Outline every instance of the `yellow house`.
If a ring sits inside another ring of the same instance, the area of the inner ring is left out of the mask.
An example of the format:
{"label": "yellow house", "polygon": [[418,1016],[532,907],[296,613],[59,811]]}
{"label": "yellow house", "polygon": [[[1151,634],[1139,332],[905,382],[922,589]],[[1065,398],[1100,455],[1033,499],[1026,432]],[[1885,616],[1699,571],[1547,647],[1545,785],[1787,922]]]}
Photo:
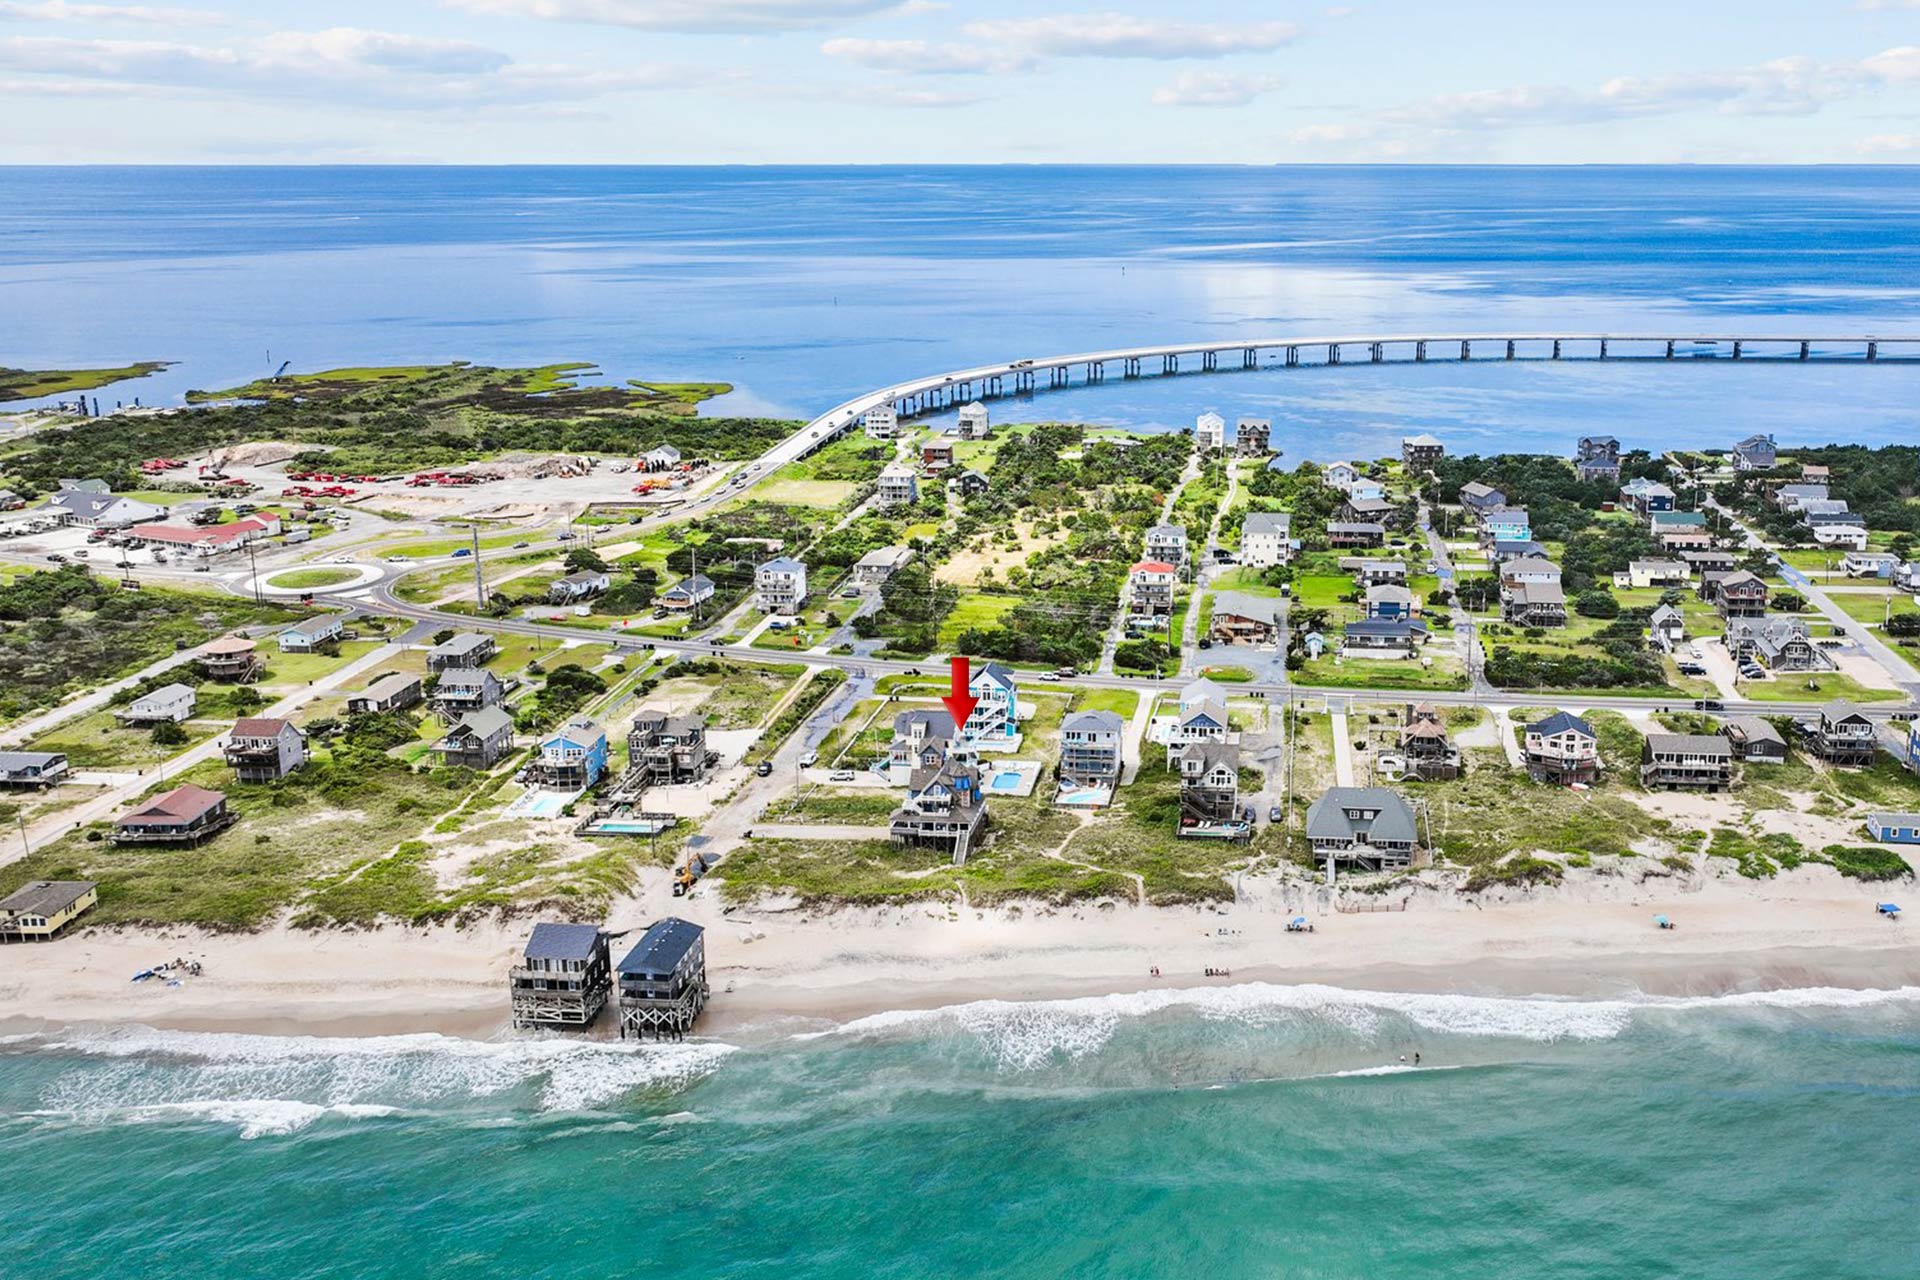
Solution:
{"label": "yellow house", "polygon": [[0,943],[22,941],[49,941],[77,917],[97,904],[97,884],[85,881],[31,881],[0,901]]}

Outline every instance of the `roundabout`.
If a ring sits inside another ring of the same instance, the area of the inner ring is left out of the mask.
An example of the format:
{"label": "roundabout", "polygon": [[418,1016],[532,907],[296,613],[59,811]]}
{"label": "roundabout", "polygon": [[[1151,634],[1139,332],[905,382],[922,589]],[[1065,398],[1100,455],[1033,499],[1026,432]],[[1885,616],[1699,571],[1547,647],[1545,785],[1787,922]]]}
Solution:
{"label": "roundabout", "polygon": [[240,587],[244,592],[282,598],[309,595],[329,595],[353,591],[375,584],[387,575],[380,566],[340,562],[331,562],[266,571],[243,582]]}

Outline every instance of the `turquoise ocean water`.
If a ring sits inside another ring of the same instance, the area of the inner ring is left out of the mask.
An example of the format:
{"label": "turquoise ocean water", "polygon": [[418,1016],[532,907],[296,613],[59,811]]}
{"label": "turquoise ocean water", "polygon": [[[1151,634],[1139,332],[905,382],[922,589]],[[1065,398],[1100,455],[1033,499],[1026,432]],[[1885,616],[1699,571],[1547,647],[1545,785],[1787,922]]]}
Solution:
{"label": "turquoise ocean water", "polygon": [[[0,1042],[0,1277],[700,1276],[1905,1277],[1920,1275],[1920,993],[1794,992],[1674,1004],[1372,996],[1240,986],[1194,994],[947,1011],[640,1049],[560,1040],[312,1040],[77,1028]],[[739,388],[713,410],[806,415],[894,377],[1018,356],[1189,337],[1387,329],[1728,327],[1767,332],[1920,332],[1920,170],[1052,169],[1000,170],[8,170],[0,175],[0,364],[33,368],[174,358],[167,375],[105,393],[163,403],[272,370],[420,360],[599,360],[610,378],[724,378]],[[1711,443],[1771,429],[1786,443],[1920,438],[1920,367],[1620,363],[1266,373],[1123,383],[995,406],[998,417],[1082,416],[1150,429],[1184,424],[1203,408],[1271,415],[1289,458],[1387,453],[1408,428],[1439,432],[1459,450],[1563,449],[1597,429],[1637,444]]]}
{"label": "turquoise ocean water", "polygon": [[560,1041],[475,1045],[430,1036],[334,1041],[116,1030],[35,1037],[0,1046],[0,1213],[22,1276],[969,1276],[1906,1277],[1920,1264],[1912,1217],[1920,1192],[1920,992],[1802,991],[1720,999],[1592,1002],[1372,994],[1248,985],[1204,991],[878,1016],[833,1032],[638,1048]]}

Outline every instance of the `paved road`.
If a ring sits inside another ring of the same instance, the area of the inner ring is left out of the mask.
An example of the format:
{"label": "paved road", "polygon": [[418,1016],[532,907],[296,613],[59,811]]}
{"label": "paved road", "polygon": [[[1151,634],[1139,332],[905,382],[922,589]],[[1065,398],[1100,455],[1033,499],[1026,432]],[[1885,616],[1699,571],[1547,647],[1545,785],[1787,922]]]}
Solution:
{"label": "paved road", "polygon": [[1765,550],[1777,558],[1782,578],[1819,610],[1841,634],[1854,641],[1885,670],[1899,688],[1911,699],[1920,697],[1920,673],[1881,639],[1869,625],[1853,619],[1824,589],[1781,557],[1779,550],[1715,499],[1709,498],[1706,505],[1723,515],[1742,534],[1749,549]]}

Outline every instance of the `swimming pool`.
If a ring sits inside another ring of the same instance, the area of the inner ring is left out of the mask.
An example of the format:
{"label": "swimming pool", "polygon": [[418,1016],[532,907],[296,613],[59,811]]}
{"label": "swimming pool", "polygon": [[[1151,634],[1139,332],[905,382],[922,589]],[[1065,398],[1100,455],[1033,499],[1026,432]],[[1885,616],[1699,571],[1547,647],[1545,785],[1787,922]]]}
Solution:
{"label": "swimming pool", "polygon": [[987,789],[991,791],[1014,792],[1020,791],[1024,785],[1023,775],[1018,770],[1003,770],[994,774],[986,783]]}

